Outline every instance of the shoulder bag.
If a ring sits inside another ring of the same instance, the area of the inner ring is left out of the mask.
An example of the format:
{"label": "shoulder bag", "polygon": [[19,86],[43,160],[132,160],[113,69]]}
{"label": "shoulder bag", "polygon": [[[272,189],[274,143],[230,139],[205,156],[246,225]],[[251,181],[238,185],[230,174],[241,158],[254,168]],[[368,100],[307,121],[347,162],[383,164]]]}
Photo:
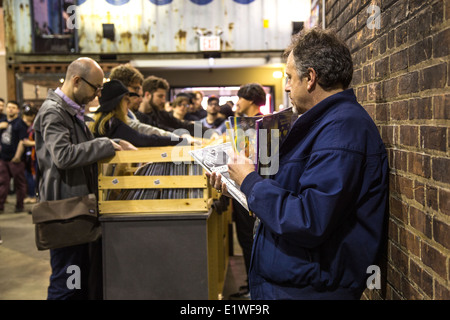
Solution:
{"label": "shoulder bag", "polygon": [[[98,213],[97,200],[95,194],[91,193],[87,195],[69,198],[60,200],[44,201],[35,204],[32,209],[32,219],[35,226],[35,239],[38,250],[54,249],[96,241],[101,235],[101,227],[98,218]],[[39,187],[39,179],[40,173],[38,167],[37,172],[37,184]],[[79,140],[76,136],[76,128],[75,131],[75,139]]]}

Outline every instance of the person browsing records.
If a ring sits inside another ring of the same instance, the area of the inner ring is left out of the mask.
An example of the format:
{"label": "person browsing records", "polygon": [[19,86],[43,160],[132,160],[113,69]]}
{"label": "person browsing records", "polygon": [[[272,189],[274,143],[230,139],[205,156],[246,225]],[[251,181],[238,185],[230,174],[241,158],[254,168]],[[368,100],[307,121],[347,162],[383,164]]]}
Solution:
{"label": "person browsing records", "polygon": [[89,127],[95,137],[108,137],[112,139],[123,139],[138,147],[161,146],[173,146],[181,143],[185,143],[183,139],[171,137],[158,136],[153,134],[151,135],[142,134],[132,128],[127,124],[128,120],[127,114],[128,110],[129,97],[137,94],[129,91],[119,80],[112,80],[104,84],[101,97],[99,99],[100,105],[94,114],[94,122],[89,123]]}
{"label": "person browsing records", "polygon": [[[129,150],[135,148],[123,140],[118,144],[107,138],[94,138],[85,125],[84,106],[101,95],[104,73],[97,62],[85,56],[72,62],[68,67],[63,85],[55,90],[49,90],[47,97],[38,112],[34,122],[36,157],[39,170],[39,202],[61,200],[78,196],[83,196],[97,192],[97,161],[113,156],[116,150]],[[48,294],[48,300],[102,299],[101,238],[97,241],[54,249],[50,249],[50,257],[51,273]],[[74,265],[80,268],[81,282],[81,289],[73,290],[66,285],[72,275],[67,273],[68,267]]]}
{"label": "person browsing records", "polygon": [[[231,178],[238,184],[247,198],[249,208],[260,221],[254,239],[249,276],[250,294],[252,299],[360,299],[366,285],[368,267],[379,263],[380,254],[386,237],[385,231],[389,194],[388,182],[389,178],[387,153],[377,128],[370,116],[357,101],[353,89],[348,89],[353,75],[352,57],[347,46],[333,31],[314,28],[299,33],[286,51],[287,58],[286,71],[287,79],[286,90],[297,113],[302,114],[294,123],[279,150],[279,166],[270,178],[264,179],[256,171],[253,163],[242,155],[231,154],[228,169]],[[209,179],[213,187],[226,192],[220,178],[212,174]]]}

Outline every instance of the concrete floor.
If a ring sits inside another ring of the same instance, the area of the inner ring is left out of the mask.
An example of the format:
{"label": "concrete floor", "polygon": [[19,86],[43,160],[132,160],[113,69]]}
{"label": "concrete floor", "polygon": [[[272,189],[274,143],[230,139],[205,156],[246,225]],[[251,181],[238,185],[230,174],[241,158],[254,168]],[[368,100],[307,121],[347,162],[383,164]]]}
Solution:
{"label": "concrete floor", "polygon": [[[39,251],[36,249],[34,236],[34,227],[31,216],[28,212],[32,205],[25,205],[25,212],[18,213],[14,213],[15,205],[15,195],[8,196],[4,212],[0,214],[0,234],[2,241],[0,245],[0,300],[44,300],[47,296],[47,289],[51,272],[49,262],[49,251]],[[223,292],[223,298],[228,299],[229,295],[238,291],[239,286],[244,284],[246,278],[242,253],[234,235],[234,255],[230,257],[227,275]]]}

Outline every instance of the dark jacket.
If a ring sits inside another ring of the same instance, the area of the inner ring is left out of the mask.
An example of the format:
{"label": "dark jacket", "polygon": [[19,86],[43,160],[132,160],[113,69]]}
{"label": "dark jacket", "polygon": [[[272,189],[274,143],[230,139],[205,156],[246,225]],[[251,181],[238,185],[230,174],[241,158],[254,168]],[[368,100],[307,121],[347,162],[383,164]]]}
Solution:
{"label": "dark jacket", "polygon": [[367,268],[376,263],[384,237],[383,227],[387,216],[388,196],[388,161],[386,151],[375,124],[367,113],[357,102],[352,89],[328,97],[306,112],[297,120],[280,148],[278,172],[270,179],[263,179],[255,172],[247,176],[240,189],[247,195],[249,207],[261,221],[255,237],[249,278],[252,299],[359,299],[366,286]]}
{"label": "dark jacket", "polygon": [[194,121],[198,121],[206,117],[207,115],[207,111],[204,109],[202,108],[194,112],[187,112],[184,118],[184,120]]}
{"label": "dark jacket", "polygon": [[200,122],[195,122],[176,119],[171,113],[164,110],[159,110],[153,107],[151,113],[146,113],[136,112],[135,114],[139,121],[143,123],[158,127],[167,131],[173,132],[179,135],[183,133],[187,133],[198,138],[205,138],[209,139],[214,131],[202,126]]}
{"label": "dark jacket", "polygon": [[[106,132],[103,136],[113,139],[117,138],[125,140],[137,147],[164,146],[173,146],[181,143],[182,139],[178,138],[174,138],[159,136],[152,134],[150,135],[142,134],[132,128],[120,120],[116,118],[111,118],[110,122],[106,125]],[[101,135],[96,134],[97,138]]]}
{"label": "dark jacket", "polygon": [[49,90],[47,98],[42,105],[34,121],[36,153],[40,173],[39,186],[39,197],[41,201],[63,199],[86,195],[97,191],[96,161],[112,156],[116,153],[109,138],[94,138],[84,123],[77,118],[75,110],[65,103],[53,90]]}
{"label": "dark jacket", "polygon": [[[10,161],[14,157],[17,150],[19,144],[21,140],[27,138],[27,126],[20,116],[19,116],[12,120],[13,121],[8,121],[10,123],[6,129],[0,130],[0,158],[6,161]],[[22,155],[22,161],[25,158],[25,154]]]}

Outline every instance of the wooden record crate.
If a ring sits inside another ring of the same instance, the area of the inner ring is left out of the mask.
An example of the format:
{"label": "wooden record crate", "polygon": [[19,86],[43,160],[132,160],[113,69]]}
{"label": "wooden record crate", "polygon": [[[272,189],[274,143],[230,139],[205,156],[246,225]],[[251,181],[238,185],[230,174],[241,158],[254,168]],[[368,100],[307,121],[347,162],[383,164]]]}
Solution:
{"label": "wooden record crate", "polygon": [[[135,151],[119,151],[112,157],[98,162],[98,172],[99,214],[168,213],[199,212],[208,211],[211,199],[217,196],[212,190],[201,166],[196,165],[196,170],[188,169],[187,172],[197,171],[195,175],[187,173],[182,174],[176,173],[168,175],[152,175],[148,176],[134,175],[138,167],[148,163],[179,163],[193,169],[194,159],[188,154],[192,146],[175,146],[171,147],[157,147],[141,148]],[[200,191],[196,196],[201,198],[185,196],[180,199],[136,199],[118,200],[118,194],[126,190],[147,190],[158,189],[162,190],[193,189],[199,191],[201,188],[203,195]]]}

